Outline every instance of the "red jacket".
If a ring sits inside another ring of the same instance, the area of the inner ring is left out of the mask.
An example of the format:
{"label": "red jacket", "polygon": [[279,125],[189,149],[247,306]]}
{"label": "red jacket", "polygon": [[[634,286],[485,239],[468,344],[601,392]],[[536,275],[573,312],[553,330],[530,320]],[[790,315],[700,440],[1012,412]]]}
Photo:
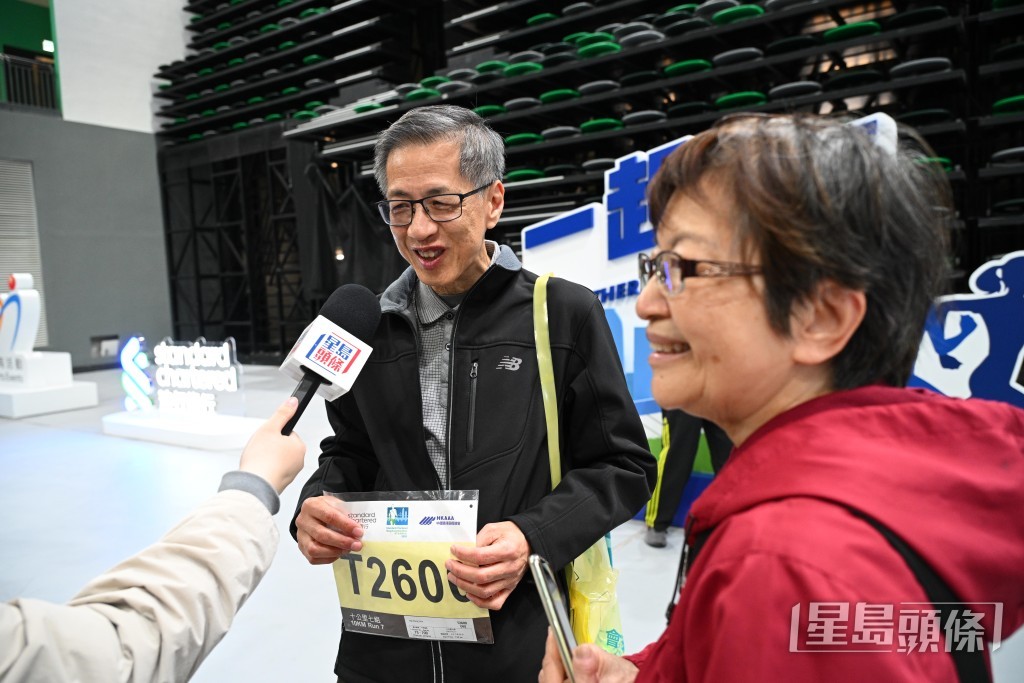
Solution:
{"label": "red jacket", "polygon": [[[1001,637],[1006,639],[1024,620],[1024,412],[1007,404],[946,398],[930,392],[873,386],[828,395],[803,404],[771,420],[734,451],[728,463],[691,509],[690,537],[714,529],[691,567],[672,620],[660,639],[630,659],[641,669],[637,681],[704,681],[718,683],[765,680],[850,682],[893,681],[956,682],[953,660],[941,640],[934,652],[905,652],[918,625],[929,623],[918,610],[930,608],[926,595],[903,559],[875,529],[841,505],[856,508],[885,524],[925,559],[962,602],[1002,602]],[[882,653],[853,652],[852,637],[868,634],[855,620],[857,602],[866,604],[893,637]],[[981,623],[986,642],[995,636],[992,606],[966,606],[973,613],[989,614]],[[836,629],[811,631],[810,610],[818,617],[833,616]]]}

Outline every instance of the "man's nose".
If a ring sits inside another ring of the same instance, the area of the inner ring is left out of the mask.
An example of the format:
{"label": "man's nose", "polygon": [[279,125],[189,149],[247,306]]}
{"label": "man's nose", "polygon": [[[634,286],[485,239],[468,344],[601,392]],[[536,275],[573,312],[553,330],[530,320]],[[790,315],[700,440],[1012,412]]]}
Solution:
{"label": "man's nose", "polygon": [[433,235],[437,230],[437,225],[427,214],[422,205],[416,205],[414,209],[412,221],[408,227],[407,231],[410,237],[418,241],[422,241]]}

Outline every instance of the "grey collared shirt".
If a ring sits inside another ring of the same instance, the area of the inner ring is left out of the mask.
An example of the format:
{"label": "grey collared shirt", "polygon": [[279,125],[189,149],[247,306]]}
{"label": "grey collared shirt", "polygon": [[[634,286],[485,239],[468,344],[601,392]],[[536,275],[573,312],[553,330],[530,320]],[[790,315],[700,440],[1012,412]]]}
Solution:
{"label": "grey collared shirt", "polygon": [[[444,490],[449,488],[448,422],[450,389],[450,371],[451,347],[455,315],[459,305],[452,307],[428,286],[419,280],[416,286],[414,298],[419,343],[418,356],[423,418],[424,435],[427,451]],[[493,263],[498,253],[497,243],[487,240],[485,245]]]}

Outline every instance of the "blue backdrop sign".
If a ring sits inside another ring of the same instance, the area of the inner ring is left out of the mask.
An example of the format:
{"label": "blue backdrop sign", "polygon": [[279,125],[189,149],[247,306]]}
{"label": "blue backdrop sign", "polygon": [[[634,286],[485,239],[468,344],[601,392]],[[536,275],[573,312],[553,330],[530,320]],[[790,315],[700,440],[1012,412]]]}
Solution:
{"label": "blue backdrop sign", "polygon": [[969,282],[971,293],[940,297],[929,316],[910,385],[929,388],[946,395],[961,398],[974,397],[1005,401],[1024,408],[1024,251],[1016,251],[984,264],[971,275]]}
{"label": "blue backdrop sign", "polygon": [[660,413],[660,409],[651,397],[651,371],[646,359],[650,351],[645,333],[646,325],[635,313],[635,303],[640,290],[636,255],[654,247],[653,231],[649,220],[646,193],[648,184],[667,155],[692,136],[686,136],[645,152],[636,152],[617,160],[613,168],[605,172],[605,190],[602,203],[593,203],[525,228],[522,232],[522,260],[525,267],[537,273],[553,273],[559,277],[577,282],[592,289],[602,301],[638,411],[642,414]]}

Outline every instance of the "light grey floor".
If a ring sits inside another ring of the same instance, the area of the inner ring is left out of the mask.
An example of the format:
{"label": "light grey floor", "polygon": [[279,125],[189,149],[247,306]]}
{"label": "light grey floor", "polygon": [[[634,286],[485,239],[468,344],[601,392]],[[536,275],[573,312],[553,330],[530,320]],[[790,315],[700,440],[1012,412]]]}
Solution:
{"label": "light grey floor", "polygon": [[[65,602],[90,578],[152,542],[217,487],[222,473],[237,466],[237,453],[204,451],[104,436],[99,418],[120,409],[121,397],[117,371],[102,371],[75,376],[98,384],[101,405],[95,408],[18,420],[0,420],[0,601],[22,596]],[[297,483],[283,494],[282,511],[277,517],[282,539],[275,563],[254,595],[241,611],[230,633],[201,667],[193,680],[207,683],[293,681],[333,683],[332,668],[340,623],[331,568],[309,566],[298,552],[286,529],[300,488]],[[652,549],[643,543],[643,525],[630,521],[613,532],[616,563],[621,572],[619,597],[629,652],[657,638],[664,625],[664,610],[671,593],[681,545],[681,531],[671,530],[667,549]],[[245,415],[265,418],[294,387],[272,367],[245,367]],[[318,441],[330,432],[320,399],[316,398],[296,428],[308,446],[307,468],[297,479],[302,482],[315,466]],[[1024,681],[1024,637],[1020,633],[993,656],[998,682]]]}

